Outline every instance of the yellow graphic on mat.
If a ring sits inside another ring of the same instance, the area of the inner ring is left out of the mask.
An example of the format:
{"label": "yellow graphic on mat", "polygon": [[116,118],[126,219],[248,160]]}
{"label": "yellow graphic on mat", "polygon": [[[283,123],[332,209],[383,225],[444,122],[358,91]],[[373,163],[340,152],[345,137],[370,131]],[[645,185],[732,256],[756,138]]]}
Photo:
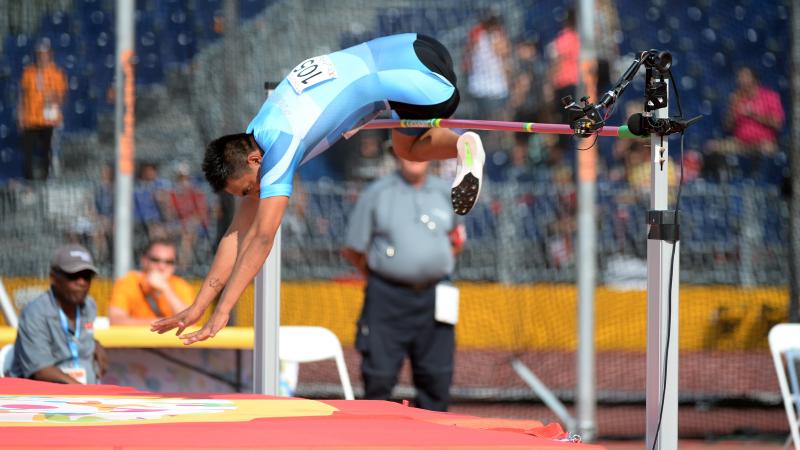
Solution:
{"label": "yellow graphic on mat", "polygon": [[203,399],[171,397],[137,396],[48,396],[22,395],[0,395],[0,426],[66,426],[85,425],[89,426],[201,422],[242,422],[260,418],[285,417],[309,417],[330,415],[338,409],[318,401],[299,399]]}

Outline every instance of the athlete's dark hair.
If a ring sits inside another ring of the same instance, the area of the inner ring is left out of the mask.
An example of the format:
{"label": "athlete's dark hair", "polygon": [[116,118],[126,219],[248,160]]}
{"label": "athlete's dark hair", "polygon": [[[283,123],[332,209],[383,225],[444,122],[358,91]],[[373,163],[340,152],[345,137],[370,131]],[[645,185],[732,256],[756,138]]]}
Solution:
{"label": "athlete's dark hair", "polygon": [[228,179],[240,177],[247,165],[247,156],[254,147],[251,134],[239,133],[220,137],[210,142],[206,148],[202,169],[207,180],[215,192],[221,192],[226,186]]}

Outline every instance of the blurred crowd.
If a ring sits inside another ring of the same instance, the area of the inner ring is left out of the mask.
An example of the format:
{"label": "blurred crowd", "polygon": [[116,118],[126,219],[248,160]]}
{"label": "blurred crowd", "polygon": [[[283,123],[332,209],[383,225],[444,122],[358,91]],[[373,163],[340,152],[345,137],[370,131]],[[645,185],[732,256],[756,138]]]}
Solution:
{"label": "blurred crowd", "polygon": [[[179,270],[185,270],[193,265],[198,242],[209,244],[216,241],[217,236],[212,234],[211,220],[215,220],[221,212],[216,196],[209,196],[201,181],[197,179],[187,162],[178,162],[170,168],[171,178],[163,176],[158,164],[151,162],[140,162],[137,168],[134,182],[133,201],[134,234],[137,240],[136,247],[141,248],[148,242],[156,240],[166,240],[178,243],[175,263]],[[70,237],[73,242],[80,243],[95,249],[98,261],[109,262],[113,239],[114,191],[114,170],[109,164],[100,169],[99,177],[91,196],[84,204],[84,214],[94,226],[76,230]]]}
{"label": "blurred crowd", "polygon": [[[561,29],[554,39],[547,41],[535,35],[512,38],[498,9],[489,9],[477,15],[462,50],[462,73],[459,83],[463,101],[456,116],[463,118],[528,122],[569,123],[560,100],[568,95],[578,99],[587,92],[577,92],[580,46],[574,10],[564,9]],[[785,124],[784,106],[776,89],[761,83],[756,69],[747,65],[736,68],[734,89],[725,100],[724,137],[695,144],[683,153],[684,183],[697,178],[711,182],[750,182],[779,186],[784,182],[785,152],[779,144]],[[589,145],[570,136],[517,133],[481,132],[488,154],[487,170],[489,178],[495,181],[530,181],[573,182],[575,173],[576,148]],[[598,175],[602,180],[638,188],[649,187],[649,143],[645,140],[617,140],[599,139],[595,148],[600,153]],[[588,73],[596,83],[598,96],[614,87],[620,75],[634,59],[633,55],[620,55],[615,38],[619,32],[619,18],[613,1],[598,1],[598,12],[595,18],[597,60]],[[313,169],[304,178],[315,179],[326,177],[336,180],[357,180],[374,177],[375,160],[380,157],[380,142],[385,136],[375,133],[361,140],[342,144],[349,151],[330,153],[323,167]],[[625,123],[628,117],[643,110],[643,100],[629,92],[615,107],[610,123]],[[671,153],[672,163],[677,170],[679,157],[676,145]],[[708,118],[698,126],[711,126]],[[687,116],[696,115],[697,111],[684,111]]]}

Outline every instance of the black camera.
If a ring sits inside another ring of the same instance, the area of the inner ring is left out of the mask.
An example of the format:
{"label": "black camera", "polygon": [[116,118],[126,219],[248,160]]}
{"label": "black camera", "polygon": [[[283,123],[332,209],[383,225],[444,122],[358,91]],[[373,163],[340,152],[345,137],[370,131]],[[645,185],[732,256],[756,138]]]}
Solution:
{"label": "black camera", "polygon": [[585,96],[580,99],[582,106],[574,101],[572,96],[566,96],[561,99],[562,106],[567,111],[570,127],[573,131],[575,135],[582,137],[588,137],[599,130],[604,124],[604,119],[600,113],[599,106],[589,102],[589,97]]}

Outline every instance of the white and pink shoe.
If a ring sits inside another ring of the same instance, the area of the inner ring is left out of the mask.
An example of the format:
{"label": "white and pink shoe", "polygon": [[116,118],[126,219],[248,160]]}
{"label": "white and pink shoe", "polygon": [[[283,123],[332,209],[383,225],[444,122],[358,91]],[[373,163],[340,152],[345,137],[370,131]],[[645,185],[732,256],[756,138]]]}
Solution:
{"label": "white and pink shoe", "polygon": [[485,161],[485,154],[480,137],[476,132],[467,132],[460,136],[457,142],[457,169],[456,176],[451,189],[451,198],[454,211],[460,215],[465,215],[473,208],[477,201],[480,193],[483,166]]}

